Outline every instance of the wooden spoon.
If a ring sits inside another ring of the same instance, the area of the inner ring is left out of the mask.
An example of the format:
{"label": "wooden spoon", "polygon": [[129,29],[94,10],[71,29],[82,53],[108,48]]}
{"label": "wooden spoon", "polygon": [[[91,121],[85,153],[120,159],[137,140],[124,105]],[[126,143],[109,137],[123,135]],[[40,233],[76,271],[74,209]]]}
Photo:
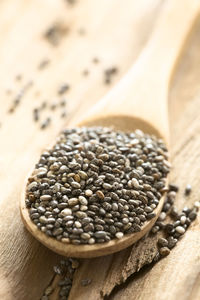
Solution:
{"label": "wooden spoon", "polygon": [[[169,141],[167,100],[168,96],[168,88],[171,76],[176,62],[180,54],[187,37],[193,26],[200,10],[200,1],[190,0],[184,0],[178,1],[170,0],[164,6],[160,17],[156,25],[151,39],[137,61],[123,79],[89,112],[85,118],[78,122],[71,122],[70,126],[90,126],[94,125],[109,126],[125,131],[133,131],[138,128],[142,130],[146,133],[154,134],[162,138],[168,145]],[[23,192],[20,207],[22,219],[25,225],[32,235],[49,248],[58,253],[65,256],[78,257],[93,257],[107,255],[121,250],[129,246],[137,241],[149,231],[158,217],[163,205],[164,197],[161,198],[157,208],[153,211],[156,213],[156,217],[145,223],[140,232],[131,234],[127,234],[120,240],[114,239],[106,243],[90,245],[79,245],[65,244],[52,238],[47,236],[37,228],[35,224],[30,219],[28,210],[25,206],[25,192]]]}

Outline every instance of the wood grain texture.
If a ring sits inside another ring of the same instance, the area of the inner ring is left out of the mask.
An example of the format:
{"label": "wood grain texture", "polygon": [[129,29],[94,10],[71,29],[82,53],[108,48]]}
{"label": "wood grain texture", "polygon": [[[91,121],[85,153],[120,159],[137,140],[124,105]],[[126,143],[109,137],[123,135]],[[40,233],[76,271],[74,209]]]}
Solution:
{"label": "wood grain texture", "polygon": [[[41,0],[20,1],[6,0],[0,2],[0,79],[0,121],[1,125],[0,132],[0,286],[0,298],[4,300],[37,300],[54,277],[52,267],[61,258],[34,240],[24,228],[20,218],[18,205],[24,180],[38,158],[40,153],[56,136],[66,123],[56,111],[51,127],[42,133],[32,121],[32,109],[38,105],[46,98],[50,104],[57,97],[56,92],[60,83],[67,81],[73,86],[68,95],[69,100],[68,111],[73,113],[74,118],[80,118],[89,108],[94,103],[108,91],[112,85],[108,86],[103,85],[103,69],[115,65],[119,66],[119,72],[111,84],[115,84],[127,70],[136,58],[151,32],[154,21],[159,11],[161,1],[157,0],[127,1],[125,6],[118,0],[90,0],[80,1],[73,7],[66,5],[65,1]],[[200,278],[199,253],[200,246],[199,235],[199,217],[172,253],[148,271],[132,275],[144,265],[151,262],[157,251],[156,240],[144,239],[136,245],[117,254],[101,258],[81,260],[81,267],[76,271],[70,300],[98,300],[111,293],[114,288],[113,295],[107,298],[120,300],[133,299],[171,299],[196,300],[200,298],[199,282]],[[177,182],[181,188],[177,202],[179,208],[199,199],[199,188],[200,122],[199,118],[200,104],[199,69],[200,24],[197,24],[196,30],[191,38],[172,83],[170,99],[171,140],[173,169],[170,180]],[[42,37],[47,28],[58,19],[70,28],[68,32],[57,47],[53,47]],[[34,79],[34,84],[24,97],[21,104],[13,115],[8,115],[7,111],[20,86],[26,84],[30,79]],[[48,68],[38,73],[37,66],[44,57],[50,58],[51,62]],[[187,200],[182,196],[186,183],[191,183],[194,191]],[[93,281],[89,287],[82,287],[79,280],[92,277]],[[96,56],[100,58],[101,64],[94,66],[91,59]],[[23,74],[22,83],[15,82],[14,78],[19,73]],[[84,69],[90,69],[90,75],[85,78],[81,75]],[[83,26],[87,34],[81,37],[77,32]],[[6,95],[5,89],[11,87],[14,91],[13,95]],[[57,290],[50,299],[57,300]],[[126,283],[114,289],[117,285],[129,279]]]}
{"label": "wood grain texture", "polygon": [[[48,103],[52,103],[57,96],[56,92],[59,85],[64,82],[69,82],[72,87],[67,96],[69,98],[68,111],[74,111],[81,116],[88,108],[92,104],[105,94],[109,89],[126,71],[135,59],[150,33],[159,1],[149,0],[149,6],[146,6],[146,1],[128,1],[126,6],[121,6],[121,1],[100,1],[88,0],[71,7],[61,0],[55,1],[50,0],[18,1],[7,0],[0,2],[0,28],[1,32],[0,39],[0,79],[0,120],[1,124],[0,133],[1,144],[0,155],[0,188],[1,192],[0,211],[0,268],[1,272],[0,293],[0,298],[7,300],[17,299],[22,300],[36,300],[40,298],[45,288],[53,277],[52,266],[61,258],[43,246],[30,236],[24,228],[19,215],[19,201],[24,180],[29,172],[33,167],[43,149],[52,142],[58,133],[66,124],[65,120],[60,119],[60,113],[56,112],[51,126],[45,131],[39,131],[39,124],[34,124],[32,120],[32,110],[47,98]],[[52,47],[43,37],[45,31],[57,21],[61,22],[69,28],[68,33],[60,42],[59,47]],[[14,114],[6,113],[19,90],[30,80],[34,80],[34,84],[23,98],[21,103]],[[105,69],[114,65],[119,68],[119,72],[110,86],[103,85],[103,73]],[[38,68],[39,64],[45,57],[50,58],[51,62],[48,68],[39,73]],[[97,67],[92,63],[92,59],[97,56],[101,62]],[[87,78],[82,77],[82,73],[86,68],[91,72]],[[23,77],[21,82],[16,82],[15,78],[20,72]],[[85,28],[86,36],[80,36],[79,28]],[[6,89],[11,89],[12,94],[6,95]],[[146,20],[144,25],[143,18]]]}

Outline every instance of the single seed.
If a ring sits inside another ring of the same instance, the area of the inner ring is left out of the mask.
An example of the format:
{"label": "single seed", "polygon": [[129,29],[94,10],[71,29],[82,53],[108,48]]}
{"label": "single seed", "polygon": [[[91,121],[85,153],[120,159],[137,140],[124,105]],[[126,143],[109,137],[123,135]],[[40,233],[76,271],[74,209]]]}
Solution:
{"label": "single seed", "polygon": [[52,294],[53,290],[53,287],[52,286],[48,286],[45,291],[45,295],[50,296],[48,295]]}
{"label": "single seed", "polygon": [[84,279],[82,280],[81,281],[81,285],[83,286],[87,286],[93,281],[90,279]]}
{"label": "single seed", "polygon": [[168,240],[164,238],[159,238],[158,241],[158,245],[162,247],[167,247],[168,245]]}
{"label": "single seed", "polygon": [[70,207],[73,206],[77,205],[79,202],[77,198],[72,198],[68,200],[68,203]]}
{"label": "single seed", "polygon": [[194,206],[197,210],[198,209],[200,208],[200,201],[195,201]]}
{"label": "single seed", "polygon": [[184,227],[180,226],[177,226],[175,229],[175,231],[181,234],[184,234],[185,232],[185,231]]}
{"label": "single seed", "polygon": [[181,215],[180,222],[183,226],[184,225],[186,221],[186,219],[187,219],[185,215],[183,215],[182,217]]}
{"label": "single seed", "polygon": [[68,208],[66,208],[61,211],[61,215],[65,217],[66,216],[72,215],[72,210]]}
{"label": "single seed", "polygon": [[169,188],[171,192],[172,191],[178,192],[179,188],[176,184],[169,184]]}
{"label": "single seed", "polygon": [[118,232],[115,234],[116,238],[120,239],[124,236],[123,232]]}
{"label": "single seed", "polygon": [[75,259],[71,259],[72,268],[75,269],[77,269],[79,266],[79,261]]}
{"label": "single seed", "polygon": [[191,211],[188,216],[191,221],[195,220],[197,216],[197,213],[195,211]]}
{"label": "single seed", "polygon": [[189,195],[191,193],[192,189],[191,185],[189,184],[187,184],[185,190],[185,195]]}
{"label": "single seed", "polygon": [[166,218],[166,213],[162,211],[159,216],[158,221],[164,221]]}
{"label": "single seed", "polygon": [[60,95],[64,95],[62,94],[66,93],[66,91],[68,91],[70,87],[69,84],[64,84],[60,86],[58,90],[58,94]]}
{"label": "single seed", "polygon": [[161,247],[159,251],[160,255],[162,256],[166,256],[170,254],[170,249],[167,247]]}
{"label": "single seed", "polygon": [[178,240],[174,238],[171,236],[169,236],[168,239],[168,248],[171,249],[175,246]]}
{"label": "single seed", "polygon": [[88,203],[87,199],[83,196],[79,196],[79,202],[83,205],[87,205]]}
{"label": "single seed", "polygon": [[104,198],[104,193],[102,191],[98,190],[96,193],[96,194],[98,197],[98,198],[103,200]]}
{"label": "single seed", "polygon": [[88,196],[92,196],[93,192],[92,191],[88,189],[88,190],[85,191],[85,195]]}
{"label": "single seed", "polygon": [[49,195],[44,195],[40,197],[40,200],[43,201],[49,201],[53,198]]}

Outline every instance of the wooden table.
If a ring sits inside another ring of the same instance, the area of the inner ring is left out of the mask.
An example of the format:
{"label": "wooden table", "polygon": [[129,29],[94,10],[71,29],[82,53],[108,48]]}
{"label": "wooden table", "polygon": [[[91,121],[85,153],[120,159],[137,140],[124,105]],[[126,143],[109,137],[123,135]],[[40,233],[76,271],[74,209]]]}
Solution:
{"label": "wooden table", "polygon": [[[73,118],[78,118],[115,85],[136,59],[151,34],[156,19],[166,1],[156,0],[108,0],[77,0],[75,4],[62,0],[1,0],[0,5],[0,155],[0,300],[36,300],[40,298],[44,290],[52,280],[56,281],[57,277],[53,272],[53,267],[61,258],[37,242],[24,228],[19,215],[19,200],[27,175],[34,165],[43,149],[52,142],[61,129]],[[95,259],[82,260],[75,274],[69,300],[86,300],[111,299],[120,300],[131,299],[144,300],[148,299],[161,300],[169,299],[194,300],[200,299],[200,215],[168,257],[154,265],[150,264],[157,251],[157,237],[144,239],[132,247],[117,254]],[[200,21],[189,40],[171,83],[169,98],[169,114],[170,118],[172,165],[171,180],[180,186],[176,205],[179,209],[200,199],[199,185],[200,163],[200,51]],[[67,118],[61,118],[62,108],[54,110],[44,109],[40,122],[33,122],[33,109],[46,101],[49,105],[58,101],[58,88],[63,83],[69,83],[70,88],[66,95],[67,103]],[[117,66],[118,72],[109,84],[104,83],[104,70]],[[53,41],[58,45],[52,45],[52,40],[45,38],[45,33],[56,23],[59,30]],[[14,113],[8,112],[22,88],[26,89]],[[41,122],[50,116],[53,122],[44,130],[40,130]],[[184,195],[184,189],[187,183],[192,184],[192,193],[187,199]],[[92,283],[87,287],[82,287],[80,281],[85,278],[92,278]],[[50,60],[49,64],[41,70],[37,68],[44,59]],[[56,289],[49,299],[58,299]],[[88,76],[82,74],[88,69]],[[150,265],[142,268],[146,264]]]}

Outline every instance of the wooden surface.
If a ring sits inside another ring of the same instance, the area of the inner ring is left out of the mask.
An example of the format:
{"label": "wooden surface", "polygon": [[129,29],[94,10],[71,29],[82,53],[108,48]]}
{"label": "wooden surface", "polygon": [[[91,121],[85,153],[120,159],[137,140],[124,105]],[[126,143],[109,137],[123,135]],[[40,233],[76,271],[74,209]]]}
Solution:
{"label": "wooden surface", "polygon": [[134,130],[138,128],[147,133],[154,134],[161,137],[169,145],[168,103],[168,95],[169,83],[183,49],[200,13],[200,2],[196,1],[184,0],[180,1],[168,0],[163,5],[160,14],[155,23],[155,26],[149,39],[139,56],[119,83],[96,104],[83,119],[80,123],[84,125],[93,125],[110,126],[122,130]]}
{"label": "wooden surface", "polygon": [[[19,201],[24,181],[28,173],[33,167],[42,150],[55,138],[58,133],[71,118],[78,119],[121,78],[136,59],[151,33],[155,21],[161,8],[163,1],[155,0],[127,0],[125,5],[119,0],[91,0],[79,1],[74,5],[69,5],[63,0],[35,0],[25,1],[1,0],[0,5],[0,79],[0,142],[0,295],[0,299],[11,300],[36,300],[40,298],[45,288],[54,278],[52,268],[61,258],[40,244],[24,229],[19,212]],[[151,262],[157,251],[156,241],[158,237],[152,238],[147,237],[132,247],[117,254],[100,258],[81,260],[81,266],[76,272],[69,300],[94,300],[103,298],[120,300],[131,299],[170,299],[195,300],[200,298],[200,215],[193,225],[167,258],[138,272],[142,266]],[[199,83],[200,73],[200,22],[198,22],[185,50],[170,87],[169,107],[171,139],[172,165],[171,180],[181,187],[176,205],[179,209],[200,199],[199,193],[200,153],[200,87]],[[51,126],[45,130],[39,130],[39,125],[32,122],[32,109],[42,103],[45,98],[50,104],[57,97],[56,90],[63,82],[70,82],[71,88],[67,95],[69,118],[65,120],[60,118],[60,111],[55,112]],[[45,31],[57,20],[69,29],[56,47],[49,44],[43,37]],[[16,93],[31,80],[35,82],[23,98],[21,103],[14,114],[7,113]],[[103,83],[103,70],[116,65],[119,71],[109,86]],[[38,64],[46,57],[52,60],[47,68],[38,72]],[[193,191],[188,200],[183,196],[186,183],[192,183]],[[82,287],[79,280],[92,277],[92,283],[87,287]],[[86,78],[81,74],[86,68],[91,72]],[[19,72],[24,76],[19,82],[14,79]],[[101,61],[96,65],[92,61],[95,56]],[[10,96],[5,91],[10,88],[14,91]],[[85,35],[80,34],[80,28],[85,28]],[[57,300],[56,292],[49,299]]]}

